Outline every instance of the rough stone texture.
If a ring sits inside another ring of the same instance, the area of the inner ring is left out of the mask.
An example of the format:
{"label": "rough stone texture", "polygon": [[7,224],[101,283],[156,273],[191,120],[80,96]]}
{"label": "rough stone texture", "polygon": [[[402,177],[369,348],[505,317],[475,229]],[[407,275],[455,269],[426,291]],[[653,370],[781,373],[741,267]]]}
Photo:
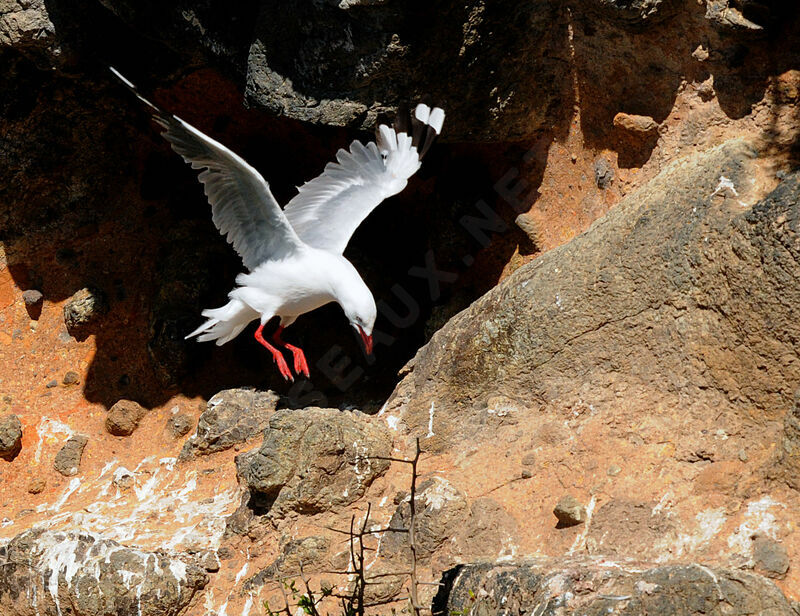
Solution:
{"label": "rough stone texture", "polygon": [[[410,370],[393,395],[387,408],[401,410],[407,425],[427,426],[432,403],[436,406],[438,444],[455,443],[476,432],[466,426],[481,426],[481,439],[498,424],[500,417],[487,412],[488,398],[503,394],[529,409],[590,399],[594,410],[613,404],[621,390],[643,407],[682,402],[693,413],[724,404],[735,413],[750,409],[773,418],[789,405],[800,378],[799,324],[790,307],[800,301],[797,197],[800,193],[800,173],[788,177],[764,200],[751,208],[742,205],[752,171],[752,151],[744,142],[734,141],[671,165],[643,189],[631,195],[587,233],[521,269],[442,328],[409,364]],[[723,175],[741,189],[737,198],[719,183]]]}
{"label": "rough stone texture", "polygon": [[285,543],[278,558],[261,571],[247,580],[244,585],[245,591],[261,586],[266,582],[293,576],[302,571],[308,573],[323,569],[325,564],[325,557],[330,547],[331,542],[328,538],[320,536],[311,536],[290,540]]}
{"label": "rough stone texture", "polygon": [[558,520],[558,525],[562,527],[572,526],[586,522],[586,509],[573,495],[566,495],[559,500],[554,509],[553,513]]}
{"label": "rough stone texture", "polygon": [[757,34],[762,34],[766,27],[772,24],[777,16],[774,9],[778,8],[778,2],[774,2],[759,0],[706,0],[706,10],[705,17],[717,27],[726,32]]}
{"label": "rough stone texture", "polygon": [[[428,559],[442,543],[455,536],[458,530],[464,526],[469,514],[469,509],[465,495],[444,478],[435,477],[419,483],[416,501],[416,516],[417,552],[420,559]],[[380,555],[386,558],[391,558],[401,554],[405,555],[408,549],[408,533],[396,533],[388,532],[381,543]],[[389,524],[390,528],[408,529],[410,519],[409,496],[405,495],[391,519]]]}
{"label": "rough stone texture", "polygon": [[206,410],[200,416],[195,434],[185,443],[180,455],[180,460],[187,460],[196,455],[208,454],[228,449],[237,444],[246,442],[261,433],[266,429],[279,401],[279,396],[271,391],[261,392],[245,388],[221,391],[208,401]]}
{"label": "rough stone texture", "polygon": [[76,337],[81,337],[87,335],[86,327],[106,311],[108,307],[103,293],[96,289],[84,288],[74,294],[64,306],[63,312],[65,324],[70,334]]}
{"label": "rough stone texture", "polygon": [[146,414],[147,410],[138,403],[130,400],[120,400],[113,405],[109,411],[105,421],[105,428],[111,434],[117,436],[128,436],[134,432],[138,426],[140,421]]}
{"label": "rough stone texture", "polygon": [[383,474],[390,467],[387,461],[372,458],[376,456],[388,457],[391,451],[391,439],[383,427],[359,412],[345,412],[332,409],[308,408],[294,411],[282,410],[273,415],[265,432],[262,446],[257,450],[236,456],[236,464],[240,479],[261,502],[262,507],[272,509],[278,515],[289,510],[305,513],[313,513],[347,505],[359,499],[375,478]]}
{"label": "rough stone texture", "polygon": [[[230,450],[172,465],[183,443],[162,433],[171,409],[243,384],[270,388],[271,360],[247,335],[221,348],[182,339],[200,320],[199,309],[222,304],[240,264],[213,227],[196,177],[164,143],[129,94],[109,79],[104,63],[114,63],[156,101],[242,154],[264,174],[281,203],[357,134],[353,127],[370,128],[379,112],[420,97],[448,108],[445,135],[405,193],[371,215],[348,249],[376,295],[403,309],[390,290],[398,282],[418,301],[429,294],[427,280],[405,275],[430,249],[441,271],[459,273],[455,286],[443,280],[437,306],[423,305],[392,347],[379,345],[373,365],[345,350],[365,378],[324,405],[379,409],[395,382],[395,366],[409,357],[435,330],[522,264],[573,237],[678,157],[706,149],[736,134],[760,138],[764,157],[797,146],[799,51],[796,3],[609,0],[485,3],[319,2],[288,10],[283,3],[102,0],[35,0],[2,6],[44,25],[19,28],[14,48],[1,48],[0,153],[0,355],[0,413],[17,412],[26,428],[26,445],[0,481],[0,536],[9,538],[27,524],[136,529],[136,539],[154,550],[177,541],[204,547],[190,513],[207,509],[226,517],[239,500]],[[680,225],[690,244],[709,229],[710,258],[696,241],[692,272],[726,266],[725,277],[743,288],[736,265],[714,240],[721,219],[706,214],[711,206],[739,212],[750,182],[768,184],[764,176],[731,177],[738,197],[711,171],[694,189],[714,198],[694,211],[651,202],[651,222],[634,209],[632,227],[615,238],[629,249],[610,256],[602,242],[580,242],[586,252],[576,274],[571,248],[543,264],[549,284],[517,276],[513,285],[532,287],[549,310],[531,311],[531,355],[519,361],[486,353],[486,361],[519,372],[515,379],[479,383],[476,406],[450,407],[450,391],[406,417],[387,407],[385,418],[399,455],[408,455],[408,432],[423,436],[423,469],[448,481],[466,502],[461,525],[427,557],[420,579],[433,580],[454,563],[546,553],[558,560],[570,552],[688,562],[755,567],[753,529],[786,547],[789,560],[800,554],[794,453],[795,436],[785,397],[774,392],[795,377],[791,351],[776,376],[775,362],[737,363],[771,326],[770,307],[732,325],[739,338],[696,327],[702,315],[730,324],[750,304],[653,310],[616,325],[601,301],[619,302],[619,280],[670,296],[671,286],[645,284],[670,258],[635,245],[675,248],[670,233]],[[257,599],[230,590],[246,563],[250,575],[277,561],[285,548],[279,537],[327,536],[336,551],[343,538],[324,529],[344,526],[371,501],[376,524],[386,524],[398,506],[391,496],[408,485],[405,466],[394,464],[353,506],[314,515],[261,516],[263,501],[245,509],[261,523],[222,540],[223,569],[185,613],[256,613],[272,585]],[[76,342],[50,314],[89,281],[105,291],[114,308]],[[68,430],[94,430],[79,482],[52,477],[34,498],[25,492],[37,467],[46,471]],[[287,334],[309,354],[315,389],[324,376],[314,365],[340,337],[341,312],[306,317]],[[121,397],[139,400],[156,416],[123,442],[97,429],[108,408]],[[483,198],[509,228],[475,241],[458,223]],[[584,525],[555,530],[552,504],[563,493],[574,493],[590,512]],[[45,319],[30,324],[19,292],[38,287],[46,293]],[[597,293],[589,302],[601,321],[571,318],[581,297],[563,291],[575,287]],[[614,124],[616,114],[651,118],[659,129],[636,133]],[[727,389],[684,386],[684,380],[720,378],[732,365],[735,384]],[[764,30],[719,25],[724,9],[734,9]],[[794,562],[777,583],[796,600],[800,581]],[[45,383],[75,369],[83,386],[46,389]],[[767,400],[751,406],[752,394],[735,399],[748,378]],[[594,163],[607,160],[605,188],[597,188]],[[371,571],[397,571],[399,564],[378,559]],[[518,201],[502,189],[511,173]],[[594,340],[585,332],[611,318]],[[136,614],[135,590],[123,614]],[[0,17],[0,37],[14,27]],[[775,275],[766,249],[766,280]],[[475,392],[467,379],[451,386]],[[400,602],[375,611],[403,611]],[[722,282],[710,295],[725,297]],[[641,233],[649,225],[665,232]]]}
{"label": "rough stone texture", "polygon": [[79,434],[69,438],[65,444],[58,452],[55,457],[54,464],[55,470],[65,476],[72,476],[78,473],[83,452],[88,440],[88,436]]}
{"label": "rough stone texture", "polygon": [[28,493],[33,494],[38,494],[44,491],[46,487],[46,480],[42,478],[35,478],[30,481],[27,487]]}
{"label": "rough stone texture", "polygon": [[192,417],[184,413],[177,413],[169,418],[167,421],[167,426],[174,439],[175,438],[179,438],[188,434],[191,430],[194,423]]}
{"label": "rough stone texture", "polygon": [[785,576],[790,566],[790,562],[786,548],[775,540],[767,536],[759,535],[753,539],[753,557],[756,571],[770,578],[781,578]]}
{"label": "rough stone texture", "polygon": [[75,616],[118,616],[124,614],[138,614],[142,616],[176,616],[184,610],[196,592],[206,585],[208,578],[198,565],[163,554],[132,549],[93,533],[75,531],[57,532],[31,530],[20,534],[0,549],[0,610],[6,616],[28,616],[32,614],[71,614]]}
{"label": "rough stone texture", "polygon": [[[429,565],[435,571],[443,571],[458,562],[476,558],[506,558],[511,555],[509,549],[518,530],[517,523],[499,503],[490,498],[479,498],[469,503],[464,493],[445,479],[436,476],[419,482],[416,503],[416,549],[418,565]],[[380,541],[376,558],[369,572],[375,578],[365,591],[369,602],[381,602],[396,595],[403,587],[403,579],[389,574],[407,569],[410,557],[409,535],[405,532],[386,532]],[[410,527],[410,499],[408,494],[400,494],[401,500],[388,523],[387,528],[406,529]],[[340,566],[345,566],[350,561],[345,560]]]}
{"label": "rough stone texture", "polygon": [[602,17],[630,25],[645,25],[675,15],[679,3],[674,0],[591,0],[587,4],[590,9],[594,9]]}
{"label": "rough stone texture", "polygon": [[26,50],[30,48],[41,47],[53,42],[55,32],[55,28],[49,17],[46,0],[1,0],[0,5],[0,47],[13,47],[19,50]]}
{"label": "rough stone texture", "polygon": [[749,615],[793,616],[795,612],[778,588],[762,576],[730,569],[711,568],[696,564],[659,566],[633,562],[610,563],[597,560],[574,559],[539,561],[500,565],[490,563],[461,566],[444,574],[447,584],[435,599],[434,614],[439,609],[448,614],[459,613],[488,616],[513,613],[526,614],[622,614],[626,616],[693,616],[697,614],[720,616],[728,614]]}
{"label": "rough stone texture", "polygon": [[12,414],[0,418],[0,457],[8,461],[12,460],[20,453],[22,446],[22,426],[18,417]]}
{"label": "rough stone texture", "polygon": [[[561,97],[569,94],[567,32],[562,3],[545,0],[530,2],[515,1],[502,7],[475,1],[464,3],[441,1],[434,14],[445,18],[433,19],[402,3],[315,3],[298,5],[288,12],[281,3],[272,2],[229,9],[221,19],[220,8],[212,3],[199,7],[195,3],[177,2],[165,10],[154,10],[155,3],[118,0],[103,3],[119,17],[157,39],[179,41],[183,48],[219,57],[246,80],[245,92],[248,103],[294,119],[337,126],[373,126],[378,113],[425,96],[448,107],[449,138],[491,140],[523,137],[532,128],[549,124],[563,112]],[[470,73],[469,80],[440,80],[441,74]],[[496,57],[514,57],[514,62],[495,62]],[[187,13],[193,16],[187,28]]]}
{"label": "rough stone texture", "polygon": [[43,301],[43,294],[37,290],[30,289],[25,291],[24,291],[22,295],[24,303],[29,307],[39,304]]}
{"label": "rough stone texture", "polygon": [[785,416],[780,448],[777,454],[778,466],[776,475],[796,490],[800,490],[800,388],[795,392],[794,401],[790,411]]}

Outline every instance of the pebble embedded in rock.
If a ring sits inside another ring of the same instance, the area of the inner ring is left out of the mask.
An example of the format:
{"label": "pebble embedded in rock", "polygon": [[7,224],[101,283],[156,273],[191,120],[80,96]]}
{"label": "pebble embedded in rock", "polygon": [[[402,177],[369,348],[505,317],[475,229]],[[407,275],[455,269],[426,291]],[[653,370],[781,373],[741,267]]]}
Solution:
{"label": "pebble embedded in rock", "polygon": [[755,538],[753,544],[753,558],[756,571],[770,578],[783,578],[788,571],[790,563],[786,547],[777,541],[765,535],[758,534]]}
{"label": "pebble embedded in rock", "polygon": [[62,380],[62,384],[67,385],[71,385],[79,383],[79,375],[74,371],[68,371],[64,376]]}
{"label": "pebble embedded in rock", "polygon": [[46,384],[47,389],[48,388],[52,388],[57,387],[58,383],[58,381],[54,379],[50,381]]}
{"label": "pebble embedded in rock", "polygon": [[594,162],[594,169],[596,185],[601,189],[604,189],[612,183],[614,179],[614,169],[607,159],[600,157]]}
{"label": "pebble embedded in rock", "polygon": [[133,401],[123,399],[115,403],[111,408],[108,413],[105,424],[106,430],[111,434],[117,436],[128,436],[134,432],[147,411],[140,405]]}
{"label": "pebble embedded in rock", "polygon": [[116,474],[113,480],[114,485],[123,490],[128,490],[134,485],[135,481],[134,477],[132,473],[126,471]]}
{"label": "pebble embedded in rock", "polygon": [[574,496],[570,495],[566,495],[560,499],[553,511],[558,520],[558,527],[567,527],[577,525],[583,523],[586,519],[586,510]]}
{"label": "pebble embedded in rock", "polygon": [[184,413],[180,413],[168,418],[167,425],[171,433],[174,438],[179,438],[186,435],[192,428],[193,424],[192,418],[188,415]]}
{"label": "pebble embedded in rock", "polygon": [[21,450],[22,432],[21,422],[17,416],[12,414],[4,417],[0,421],[0,457],[9,461],[13,460]]}
{"label": "pebble embedded in rock", "polygon": [[60,473],[65,476],[72,476],[77,474],[78,472],[83,451],[88,441],[88,436],[79,434],[69,439],[56,455],[54,462],[54,468]]}
{"label": "pebble embedded in rock", "polygon": [[217,552],[213,550],[202,550],[195,555],[195,558],[199,566],[201,566],[206,572],[215,572],[219,571],[221,565],[219,556]]}
{"label": "pebble embedded in rock", "polygon": [[702,45],[698,45],[696,49],[691,54],[694,59],[699,62],[705,62],[709,57],[709,50]]}
{"label": "pebble embedded in rock", "polygon": [[536,462],[536,458],[535,454],[531,453],[527,454],[522,458],[521,463],[524,466],[534,466]]}
{"label": "pebble embedded in rock", "polygon": [[46,486],[46,482],[44,478],[38,477],[31,480],[28,485],[27,489],[28,493],[33,494],[38,494],[44,491]]}

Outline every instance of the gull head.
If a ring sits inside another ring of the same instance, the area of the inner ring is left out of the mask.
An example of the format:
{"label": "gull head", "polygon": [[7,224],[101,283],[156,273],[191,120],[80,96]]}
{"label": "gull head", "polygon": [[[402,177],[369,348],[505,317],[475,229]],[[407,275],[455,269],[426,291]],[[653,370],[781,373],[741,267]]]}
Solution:
{"label": "gull head", "polygon": [[377,314],[374,298],[368,288],[362,284],[349,290],[347,294],[339,297],[339,301],[351,325],[359,335],[363,343],[367,355],[371,355],[373,346],[372,333]]}
{"label": "gull head", "polygon": [[376,307],[371,293],[368,293],[368,300],[351,312],[345,307],[345,313],[351,325],[359,335],[364,345],[365,350],[368,356],[372,354],[373,346],[372,332],[376,318]]}

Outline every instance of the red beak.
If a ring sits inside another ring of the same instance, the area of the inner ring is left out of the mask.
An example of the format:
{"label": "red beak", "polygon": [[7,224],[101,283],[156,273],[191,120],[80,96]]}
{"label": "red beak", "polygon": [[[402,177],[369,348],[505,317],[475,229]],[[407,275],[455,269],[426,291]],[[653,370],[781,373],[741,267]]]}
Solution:
{"label": "red beak", "polygon": [[367,355],[372,355],[373,345],[372,335],[367,335],[363,329],[359,326],[357,326],[363,342]]}

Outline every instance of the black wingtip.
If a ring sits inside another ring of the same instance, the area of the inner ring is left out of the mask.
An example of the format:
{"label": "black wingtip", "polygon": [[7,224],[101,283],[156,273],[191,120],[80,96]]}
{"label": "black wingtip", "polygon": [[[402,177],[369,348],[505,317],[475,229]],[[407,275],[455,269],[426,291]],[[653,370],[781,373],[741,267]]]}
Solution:
{"label": "black wingtip", "polygon": [[137,87],[114,67],[109,65],[109,69],[126,87],[130,91],[151,110],[155,120],[161,124],[163,122],[168,124],[170,120],[170,115],[166,113],[157,106],[140,94]]}

